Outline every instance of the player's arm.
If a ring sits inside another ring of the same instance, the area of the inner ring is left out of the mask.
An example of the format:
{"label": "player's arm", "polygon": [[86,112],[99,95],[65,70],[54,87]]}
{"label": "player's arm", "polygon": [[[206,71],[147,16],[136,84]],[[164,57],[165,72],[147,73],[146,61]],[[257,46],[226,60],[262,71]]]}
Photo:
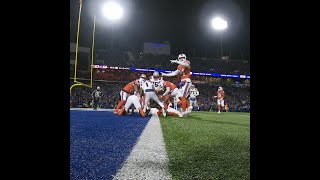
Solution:
{"label": "player's arm", "polygon": [[139,92],[137,84],[134,84],[134,92]]}
{"label": "player's arm", "polygon": [[177,76],[179,74],[179,70],[178,69],[170,73],[161,73],[162,76],[168,76],[166,77]]}
{"label": "player's arm", "polygon": [[175,63],[181,65],[190,69],[190,64],[185,62],[183,62],[176,60],[171,60],[170,59],[171,63]]}
{"label": "player's arm", "polygon": [[162,96],[163,96],[167,95],[170,91],[170,87],[166,87],[166,91],[164,92]]}
{"label": "player's arm", "polygon": [[212,98],[217,98],[217,96],[213,95]]}
{"label": "player's arm", "polygon": [[177,61],[177,64],[181,65],[190,69],[190,64],[183,62]]}
{"label": "player's arm", "polygon": [[141,96],[144,96],[145,94],[144,90],[142,88],[140,94],[141,92]]}
{"label": "player's arm", "polygon": [[96,91],[95,89],[91,94],[91,97],[94,98],[95,96],[94,95]]}

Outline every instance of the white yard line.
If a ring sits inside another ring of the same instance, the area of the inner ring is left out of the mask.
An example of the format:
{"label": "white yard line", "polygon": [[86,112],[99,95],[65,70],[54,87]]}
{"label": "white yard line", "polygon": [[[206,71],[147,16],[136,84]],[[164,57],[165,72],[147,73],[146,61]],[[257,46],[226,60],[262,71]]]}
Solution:
{"label": "white yard line", "polygon": [[169,160],[167,156],[163,137],[160,121],[158,116],[153,115],[142,133],[133,149],[121,168],[113,178],[115,180],[128,180],[132,179],[139,180],[137,179],[160,180],[171,180],[172,177],[168,170],[168,166]]}

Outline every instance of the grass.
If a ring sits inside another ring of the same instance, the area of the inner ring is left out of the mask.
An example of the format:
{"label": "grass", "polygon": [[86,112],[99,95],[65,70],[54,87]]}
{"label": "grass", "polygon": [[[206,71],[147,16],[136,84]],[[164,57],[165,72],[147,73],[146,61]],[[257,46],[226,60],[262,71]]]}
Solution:
{"label": "grass", "polygon": [[250,114],[248,113],[231,112],[218,114],[215,112],[192,112],[190,116],[185,118],[171,117],[160,117],[166,148],[169,158],[170,164],[169,166],[173,179],[243,179],[245,180],[250,179]]}

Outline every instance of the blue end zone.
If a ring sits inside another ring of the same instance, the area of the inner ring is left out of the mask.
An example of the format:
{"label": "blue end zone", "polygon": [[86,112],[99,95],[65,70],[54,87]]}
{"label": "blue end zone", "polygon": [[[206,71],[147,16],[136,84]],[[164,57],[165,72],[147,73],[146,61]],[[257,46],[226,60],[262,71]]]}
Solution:
{"label": "blue end zone", "polygon": [[99,111],[72,111],[71,109],[70,114],[70,179],[112,179],[112,175],[115,175],[118,169],[120,169],[122,164],[126,159],[140,135],[144,129],[150,118],[142,118],[137,114],[130,116],[122,116],[114,115],[113,112]]}

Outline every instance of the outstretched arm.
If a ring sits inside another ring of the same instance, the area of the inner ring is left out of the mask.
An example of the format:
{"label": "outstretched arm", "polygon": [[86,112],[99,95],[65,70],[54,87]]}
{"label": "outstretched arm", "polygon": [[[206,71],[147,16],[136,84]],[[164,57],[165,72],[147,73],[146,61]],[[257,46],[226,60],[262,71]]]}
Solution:
{"label": "outstretched arm", "polygon": [[179,74],[179,70],[178,69],[172,72],[167,74],[168,73],[161,73],[162,76],[168,76],[166,77],[177,76]]}
{"label": "outstretched arm", "polygon": [[175,63],[186,67],[190,69],[190,64],[188,63],[175,60],[171,60],[170,59],[171,63]]}

